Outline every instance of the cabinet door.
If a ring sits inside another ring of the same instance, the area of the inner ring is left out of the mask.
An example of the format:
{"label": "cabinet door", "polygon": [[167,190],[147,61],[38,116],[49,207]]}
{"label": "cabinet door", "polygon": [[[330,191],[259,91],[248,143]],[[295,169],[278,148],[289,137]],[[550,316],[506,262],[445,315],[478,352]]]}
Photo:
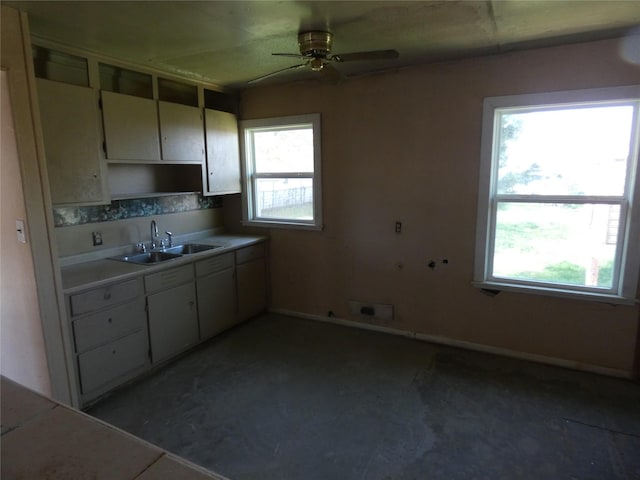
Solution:
{"label": "cabinet door", "polygon": [[78,366],[82,393],[86,394],[96,390],[104,390],[104,386],[111,382],[116,382],[119,377],[123,382],[127,377],[128,373],[145,368],[148,364],[148,339],[145,329],[137,332],[110,343],[84,353],[78,356]]}
{"label": "cabinet door", "polygon": [[191,106],[159,101],[158,103],[162,144],[162,160],[167,161],[180,161],[203,162],[205,157],[204,126],[201,108]]}
{"label": "cabinet door", "polygon": [[158,126],[158,114],[155,100],[105,91],[102,91],[102,106],[107,158],[114,160],[160,161],[160,148]]}
{"label": "cabinet door", "polygon": [[89,88],[41,79],[37,79],[40,112],[52,201],[55,204],[104,204],[110,202],[106,180],[105,169],[100,147],[98,100],[96,91]]}
{"label": "cabinet door", "polygon": [[221,194],[240,193],[240,167],[239,148],[238,127],[235,115],[225,112],[205,109],[206,136],[207,158],[207,194]]}
{"label": "cabinet door", "polygon": [[238,317],[240,321],[246,320],[264,311],[267,307],[267,290],[266,267],[264,258],[260,258],[246,263],[237,265],[236,270],[238,298]]}
{"label": "cabinet door", "polygon": [[194,281],[186,284],[148,296],[148,307],[149,329],[152,357],[152,362],[155,363],[169,358],[182,352],[198,342],[198,320],[197,315],[195,286]]}
{"label": "cabinet door", "polygon": [[232,326],[237,323],[236,310],[236,289],[234,272],[233,268],[229,268],[197,279],[198,314],[200,331],[200,339],[204,340]]}

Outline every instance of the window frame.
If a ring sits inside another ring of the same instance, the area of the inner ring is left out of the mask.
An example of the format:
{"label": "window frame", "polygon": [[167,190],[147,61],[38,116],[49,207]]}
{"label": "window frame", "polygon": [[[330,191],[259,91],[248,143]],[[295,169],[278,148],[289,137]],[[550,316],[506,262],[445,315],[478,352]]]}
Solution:
{"label": "window frame", "polygon": [[[640,85],[493,97],[484,98],[482,125],[481,152],[476,233],[474,275],[473,286],[492,291],[508,291],[593,300],[616,304],[637,304],[638,279],[640,270],[640,205],[639,153],[640,143]],[[498,155],[493,153],[499,139],[499,112],[507,110],[541,109],[548,110],[600,104],[632,104],[634,108],[631,132],[630,156],[628,160],[625,190],[622,196],[588,195],[583,196],[502,194],[497,194]],[[492,275],[497,208],[499,201],[514,201],[521,203],[541,203],[619,204],[621,209],[612,289],[605,289],[599,287],[566,285],[498,277]]]}
{"label": "window frame", "polygon": [[[243,215],[242,225],[275,228],[287,228],[311,230],[322,230],[323,226],[322,211],[321,142],[321,115],[317,113],[257,119],[239,121],[240,133],[241,171],[243,188],[242,193]],[[261,173],[255,172],[252,132],[263,130],[307,128],[311,126],[313,133],[313,172],[289,172]],[[313,191],[313,220],[299,220],[283,218],[278,219],[259,217],[256,214],[255,196],[257,180],[266,178],[285,178],[296,179],[311,178]]]}

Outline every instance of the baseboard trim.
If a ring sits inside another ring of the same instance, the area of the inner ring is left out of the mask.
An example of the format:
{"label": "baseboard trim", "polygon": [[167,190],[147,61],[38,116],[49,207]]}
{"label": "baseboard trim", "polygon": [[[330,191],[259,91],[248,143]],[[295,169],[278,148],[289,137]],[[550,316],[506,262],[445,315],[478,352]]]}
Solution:
{"label": "baseboard trim", "polygon": [[633,379],[633,374],[629,371],[590,364],[553,357],[517,351],[499,347],[439,336],[413,332],[338,318],[304,313],[285,309],[272,309],[268,312],[311,320],[384,333],[411,338],[431,343],[459,348],[539,363],[554,366],[608,376],[629,379]]}

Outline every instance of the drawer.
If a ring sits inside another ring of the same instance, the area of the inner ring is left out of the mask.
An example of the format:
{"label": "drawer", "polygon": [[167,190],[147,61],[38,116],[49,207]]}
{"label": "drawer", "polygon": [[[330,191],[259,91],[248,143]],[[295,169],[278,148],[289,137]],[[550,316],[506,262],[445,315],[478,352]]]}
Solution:
{"label": "drawer", "polygon": [[81,389],[84,394],[93,391],[106,384],[129,372],[143,367],[149,362],[148,353],[148,337],[146,331],[140,331],[108,344],[89,351],[78,356],[78,361]]}
{"label": "drawer", "polygon": [[225,254],[216,256],[196,263],[196,276],[205,276],[229,268],[233,268],[235,259],[233,252],[230,252]]}
{"label": "drawer", "polygon": [[71,314],[75,316],[92,311],[108,307],[134,298],[143,294],[142,289],[141,278],[134,279],[114,284],[70,296]]}
{"label": "drawer", "polygon": [[73,321],[73,329],[75,341],[76,352],[82,352],[106,343],[138,330],[146,329],[145,297],[141,296],[136,300],[102,311],[90,315]]}
{"label": "drawer", "polygon": [[193,280],[193,268],[192,264],[182,266],[162,271],[155,274],[145,276],[144,280],[145,284],[145,289],[147,293],[153,292],[170,288],[180,285]]}
{"label": "drawer", "polygon": [[240,249],[236,251],[236,263],[239,264],[248,262],[258,258],[261,258],[265,256],[265,247],[264,243],[261,243],[248,247]]}

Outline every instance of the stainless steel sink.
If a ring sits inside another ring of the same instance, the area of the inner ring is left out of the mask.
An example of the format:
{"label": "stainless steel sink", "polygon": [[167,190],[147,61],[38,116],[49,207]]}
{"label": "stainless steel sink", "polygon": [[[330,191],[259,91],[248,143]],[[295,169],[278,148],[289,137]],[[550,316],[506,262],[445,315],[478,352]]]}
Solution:
{"label": "stainless steel sink", "polygon": [[126,255],[114,257],[110,257],[110,259],[131,263],[151,265],[181,257],[180,253],[176,253],[165,251],[154,251],[156,252],[139,253],[130,255]]}
{"label": "stainless steel sink", "polygon": [[169,252],[175,254],[193,254],[215,249],[223,247],[219,245],[215,245],[195,244],[191,243],[189,244],[184,244],[171,247],[165,249],[165,252]]}

